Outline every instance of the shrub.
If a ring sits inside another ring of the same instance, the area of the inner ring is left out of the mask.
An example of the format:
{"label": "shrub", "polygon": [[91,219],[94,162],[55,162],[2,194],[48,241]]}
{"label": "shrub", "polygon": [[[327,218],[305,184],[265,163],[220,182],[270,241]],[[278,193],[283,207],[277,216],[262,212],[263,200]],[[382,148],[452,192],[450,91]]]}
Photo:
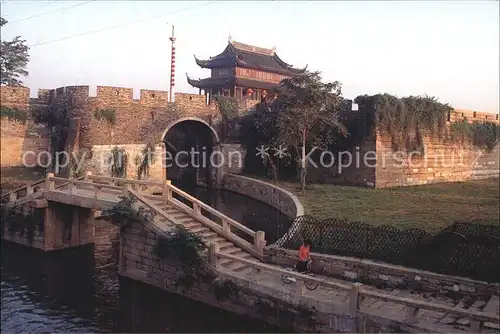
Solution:
{"label": "shrub", "polygon": [[94,112],[94,116],[97,120],[101,121],[102,120],[106,121],[110,126],[112,126],[116,124],[116,115],[115,110],[111,109],[99,109]]}
{"label": "shrub", "polygon": [[12,121],[20,123],[25,124],[27,120],[27,112],[25,111],[19,110],[16,108],[10,108],[2,106],[1,108],[0,106],[0,116],[1,118],[5,118]]}
{"label": "shrub", "polygon": [[183,288],[191,288],[195,282],[200,281],[210,283],[216,278],[207,262],[206,253],[207,246],[201,237],[189,231],[182,226],[177,226],[167,233],[158,235],[153,251],[154,255],[161,260],[170,260],[176,263],[180,273],[175,284]]}

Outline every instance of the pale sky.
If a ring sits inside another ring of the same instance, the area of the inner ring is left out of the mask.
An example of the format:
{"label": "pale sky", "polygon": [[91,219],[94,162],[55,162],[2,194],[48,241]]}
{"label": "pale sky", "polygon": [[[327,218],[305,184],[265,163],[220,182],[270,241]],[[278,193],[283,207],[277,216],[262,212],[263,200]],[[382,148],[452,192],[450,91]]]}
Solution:
{"label": "pale sky", "polygon": [[[376,1],[329,2],[241,1],[186,2],[156,1],[1,1],[1,15],[10,22],[2,29],[2,39],[8,40],[19,34],[32,46],[30,51],[29,76],[24,81],[35,96],[37,88],[54,88],[67,85],[108,85],[134,88],[137,96],[139,88],[169,90],[171,24],[175,24],[176,42],[176,92],[199,92],[186,82],[185,72],[193,78],[208,77],[211,72],[197,67],[193,55],[204,58],[217,55],[226,47],[229,34],[236,41],[268,48],[276,47],[278,55],[285,61],[297,67],[309,65],[309,69],[321,71],[325,80],[342,82],[344,96],[351,99],[361,94],[389,93],[399,96],[428,94],[457,108],[494,112],[499,111],[499,1],[408,1],[404,2]],[[102,31],[75,37],[69,37],[96,30]],[[66,37],[58,42],[46,43]]]}

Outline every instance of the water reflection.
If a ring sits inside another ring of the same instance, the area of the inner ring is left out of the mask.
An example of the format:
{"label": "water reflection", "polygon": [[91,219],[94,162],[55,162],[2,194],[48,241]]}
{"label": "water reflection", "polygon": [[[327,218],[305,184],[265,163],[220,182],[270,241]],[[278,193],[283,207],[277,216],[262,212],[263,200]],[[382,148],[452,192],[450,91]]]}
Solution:
{"label": "water reflection", "polygon": [[[180,297],[143,284],[118,277],[116,264],[119,247],[118,240],[118,229],[108,222],[101,220],[96,222],[95,246],[49,253],[49,254],[2,241],[1,270],[1,331],[10,333],[39,332],[254,332],[290,332],[290,329],[276,327],[257,321],[239,316]],[[201,188],[194,193],[234,219],[245,222],[252,229],[264,229],[269,240],[274,240],[281,232],[275,221],[281,219],[276,210],[256,202],[235,194],[218,192],[210,198],[206,197],[210,193]],[[239,208],[232,207],[240,204]]]}

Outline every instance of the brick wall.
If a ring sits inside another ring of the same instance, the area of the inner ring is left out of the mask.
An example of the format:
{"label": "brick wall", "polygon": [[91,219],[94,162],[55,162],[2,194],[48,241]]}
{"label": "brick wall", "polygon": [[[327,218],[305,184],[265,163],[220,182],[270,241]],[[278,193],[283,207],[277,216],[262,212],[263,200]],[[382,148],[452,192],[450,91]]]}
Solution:
{"label": "brick wall", "polygon": [[[29,165],[33,165],[37,163],[37,152],[48,151],[48,130],[43,126],[37,125],[29,118],[30,106],[29,88],[23,87],[0,86],[0,105],[3,107],[18,109],[28,113],[28,120],[24,123],[3,118],[1,120],[1,146],[1,167],[6,167],[21,166],[24,162]],[[47,156],[40,156],[39,164],[45,165],[47,161]]]}
{"label": "brick wall", "polygon": [[[110,159],[112,156],[112,151],[115,145],[92,145],[92,156],[90,166],[85,169],[92,171],[93,174],[98,175],[111,175],[111,164]],[[137,163],[142,160],[142,151],[146,144],[129,144],[127,145],[116,145],[116,147],[123,148],[127,156],[127,178],[132,179],[137,179],[138,169],[139,165]],[[163,179],[162,158],[163,150],[162,146],[158,145],[155,148],[155,156],[154,163],[149,166],[149,179],[157,181],[162,181]]]}
{"label": "brick wall", "polygon": [[392,151],[390,139],[382,136],[377,136],[376,149],[377,155],[376,184],[377,188],[418,185],[441,182],[452,182],[489,177],[498,177],[500,173],[499,154],[499,144],[490,152],[481,151],[469,145],[461,145],[446,143],[438,139],[424,138],[425,153],[421,156],[415,154],[413,159],[403,157],[403,153],[396,154]]}
{"label": "brick wall", "polygon": [[[343,151],[342,156],[337,152],[324,154],[322,167],[320,150],[311,155],[311,159],[318,165],[309,164],[307,178],[309,182],[364,186],[380,188],[418,185],[441,182],[453,182],[484,178],[499,177],[500,173],[499,148],[498,142],[492,151],[481,151],[467,143],[459,144],[428,137],[424,137],[425,154],[420,157],[417,153],[412,154],[413,159],[408,159],[409,154],[401,152],[395,153],[393,152],[390,138],[375,133],[374,135],[367,136],[362,143],[355,147]],[[460,110],[455,110],[449,117],[451,122],[467,119],[468,122],[481,121],[486,121],[498,123],[498,114]],[[366,118],[365,111],[350,112],[349,117],[361,119]],[[331,163],[331,154],[336,161]],[[362,120],[361,126],[368,127]]]}

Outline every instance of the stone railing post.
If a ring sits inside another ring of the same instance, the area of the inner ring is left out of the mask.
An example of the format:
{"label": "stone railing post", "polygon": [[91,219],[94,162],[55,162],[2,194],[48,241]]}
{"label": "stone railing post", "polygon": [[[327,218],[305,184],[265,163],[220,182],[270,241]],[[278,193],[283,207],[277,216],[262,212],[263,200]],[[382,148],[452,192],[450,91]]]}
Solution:
{"label": "stone railing post", "polygon": [[162,195],[167,198],[168,201],[172,200],[172,191],[170,187],[171,185],[171,180],[166,180],[164,184],[163,185]]}
{"label": "stone railing post", "polygon": [[90,171],[86,171],[84,177],[84,179],[82,179],[86,182],[88,182],[92,183],[92,172]]}
{"label": "stone railing post", "polygon": [[231,232],[230,225],[228,221],[226,219],[222,218],[222,225],[223,231],[229,233]]}
{"label": "stone railing post", "polygon": [[419,310],[419,308],[414,307],[410,306],[406,306],[407,311],[406,314],[406,322],[411,323],[415,323]]}
{"label": "stone railing post", "polygon": [[9,202],[12,203],[16,201],[17,199],[17,193],[15,192],[10,192],[9,195]]}
{"label": "stone railing post", "polygon": [[210,243],[209,246],[208,252],[209,257],[209,261],[212,266],[216,268],[218,268],[220,267],[220,263],[217,253],[219,253],[220,249],[220,245],[216,243]]}
{"label": "stone railing post", "polygon": [[356,315],[359,309],[360,299],[359,293],[362,285],[361,283],[354,283],[351,289],[348,293],[349,311],[349,313],[352,317]]}
{"label": "stone railing post", "polygon": [[46,178],[46,190],[55,190],[55,181],[51,179],[54,177],[54,173],[47,173]]}
{"label": "stone railing post", "polygon": [[26,195],[28,196],[33,194],[34,193],[34,189],[33,186],[29,185],[27,186]]}
{"label": "stone railing post", "polygon": [[129,190],[132,190],[132,185],[128,183],[125,183],[123,190],[123,196],[124,196],[128,197],[129,195]]}
{"label": "stone railing post", "polygon": [[76,194],[77,188],[77,184],[76,184],[70,180],[68,181],[69,183],[69,187],[72,195],[73,193],[73,195]]}
{"label": "stone railing post", "polygon": [[198,216],[201,216],[201,208],[198,203],[194,202],[193,203],[193,209],[194,213]]}
{"label": "stone railing post", "polygon": [[257,231],[255,232],[254,241],[254,246],[259,253],[259,254],[263,255],[263,251],[266,244],[265,236],[265,232],[263,231]]}

